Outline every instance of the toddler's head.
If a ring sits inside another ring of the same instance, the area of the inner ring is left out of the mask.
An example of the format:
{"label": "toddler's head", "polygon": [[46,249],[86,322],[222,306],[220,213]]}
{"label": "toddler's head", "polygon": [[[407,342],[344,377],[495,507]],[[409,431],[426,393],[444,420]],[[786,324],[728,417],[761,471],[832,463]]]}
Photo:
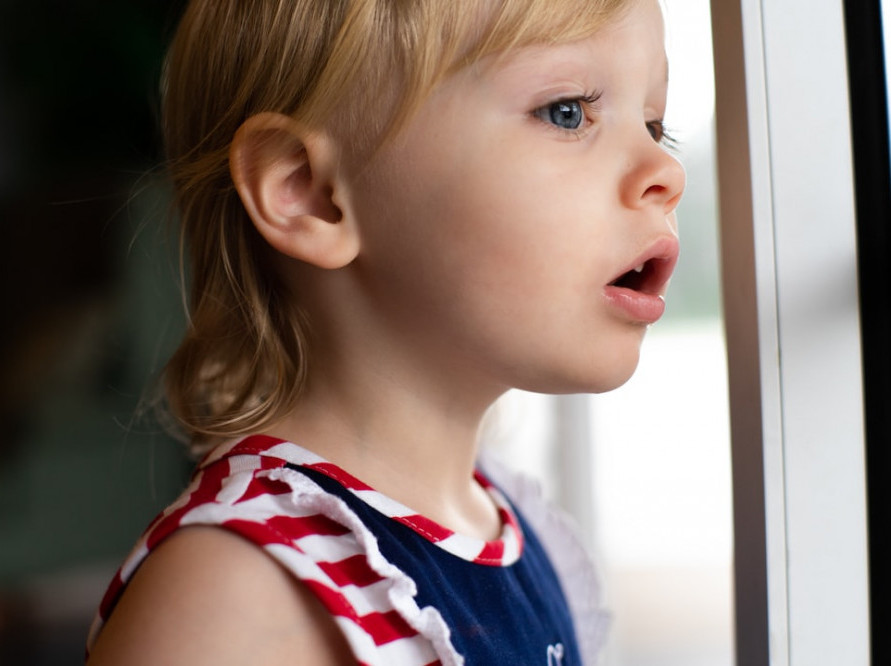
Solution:
{"label": "toddler's head", "polygon": [[[251,117],[265,119],[252,125],[254,134],[267,133],[270,141],[279,141],[282,118],[305,136],[324,135],[338,146],[337,159],[358,174],[413,121],[431,95],[456,76],[521,49],[576,44],[617,21],[642,0],[254,0],[191,0],[170,50],[164,83],[164,133],[182,234],[189,253],[191,280],[190,322],[186,337],[166,369],[168,405],[198,451],[225,438],[256,431],[280,418],[298,398],[314,363],[312,308],[306,308],[299,280],[283,276],[281,253],[251,219],[252,208],[240,191],[251,176],[233,162],[233,140]],[[560,100],[542,99],[538,118],[554,126],[570,121],[577,108]],[[673,265],[675,249],[667,248],[660,257],[645,257]],[[586,104],[596,107],[600,91],[589,90]],[[321,268],[339,268],[322,260],[309,262]],[[656,270],[664,283],[671,268]],[[475,109],[465,109],[471,121]],[[436,248],[418,248],[427,254]]]}

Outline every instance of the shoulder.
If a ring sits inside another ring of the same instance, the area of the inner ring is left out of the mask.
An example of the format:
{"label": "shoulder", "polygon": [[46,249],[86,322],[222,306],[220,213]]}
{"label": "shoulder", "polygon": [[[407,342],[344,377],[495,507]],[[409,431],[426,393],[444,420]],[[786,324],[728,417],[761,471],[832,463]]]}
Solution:
{"label": "shoulder", "polygon": [[158,546],[136,572],[91,650],[90,664],[213,664],[218,665],[254,663],[270,664],[293,663],[295,653],[302,655],[301,663],[310,666],[329,666],[355,663],[344,638],[328,612],[306,588],[261,549],[233,533],[215,527],[191,527],[180,529]]}

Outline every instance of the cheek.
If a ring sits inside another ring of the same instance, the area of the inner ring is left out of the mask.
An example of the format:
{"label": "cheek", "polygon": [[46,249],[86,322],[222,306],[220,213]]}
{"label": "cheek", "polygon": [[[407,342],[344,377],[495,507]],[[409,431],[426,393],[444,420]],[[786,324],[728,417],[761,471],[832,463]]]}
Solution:
{"label": "cheek", "polygon": [[606,272],[605,253],[610,252],[607,209],[596,185],[600,179],[578,164],[565,160],[536,159],[498,145],[487,150],[458,155],[439,152],[436,160],[421,160],[416,156],[404,154],[385,160],[365,189],[361,205],[366,231],[364,242],[367,262],[385,272],[392,288],[427,291],[433,299],[456,298],[456,292],[476,291],[474,299],[501,298],[517,309],[519,300],[548,296],[555,303],[591,293]]}

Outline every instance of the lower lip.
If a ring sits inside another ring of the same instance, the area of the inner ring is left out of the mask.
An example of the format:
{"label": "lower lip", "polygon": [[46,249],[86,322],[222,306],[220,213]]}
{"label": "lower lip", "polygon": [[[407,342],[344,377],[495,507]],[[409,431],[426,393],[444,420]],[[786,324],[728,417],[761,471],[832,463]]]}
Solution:
{"label": "lower lip", "polygon": [[644,293],[621,287],[607,286],[604,291],[606,300],[617,309],[623,312],[628,319],[637,323],[648,324],[654,323],[662,317],[665,309],[665,301],[661,296]]}

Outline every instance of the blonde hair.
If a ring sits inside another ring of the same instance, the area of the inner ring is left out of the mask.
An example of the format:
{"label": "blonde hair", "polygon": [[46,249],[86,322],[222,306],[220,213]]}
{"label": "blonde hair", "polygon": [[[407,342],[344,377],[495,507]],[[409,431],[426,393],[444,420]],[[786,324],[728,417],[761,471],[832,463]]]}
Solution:
{"label": "blonde hair", "polygon": [[169,51],[164,81],[163,128],[183,246],[187,248],[192,281],[187,334],[165,369],[166,407],[197,455],[225,439],[255,432],[279,420],[298,398],[308,374],[307,323],[268,260],[269,252],[245,212],[230,177],[228,155],[233,134],[248,117],[266,111],[288,114],[310,128],[335,128],[355,146],[372,148],[397,129],[445,75],[489,55],[533,44],[567,42],[591,35],[628,4],[629,0],[250,0],[191,0]]}

